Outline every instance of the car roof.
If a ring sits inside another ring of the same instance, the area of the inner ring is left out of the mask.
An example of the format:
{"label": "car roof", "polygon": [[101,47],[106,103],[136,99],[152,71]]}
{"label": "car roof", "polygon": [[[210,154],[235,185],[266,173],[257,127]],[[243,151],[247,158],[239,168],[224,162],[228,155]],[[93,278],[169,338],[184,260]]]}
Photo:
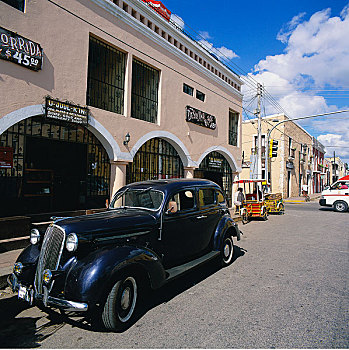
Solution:
{"label": "car roof", "polygon": [[137,182],[126,185],[126,187],[136,188],[141,189],[150,188],[148,187],[166,192],[171,192],[183,188],[187,188],[195,186],[208,186],[212,187],[221,188],[215,182],[205,179],[200,179],[194,178],[192,179],[176,178],[174,179],[170,179],[152,180]]}

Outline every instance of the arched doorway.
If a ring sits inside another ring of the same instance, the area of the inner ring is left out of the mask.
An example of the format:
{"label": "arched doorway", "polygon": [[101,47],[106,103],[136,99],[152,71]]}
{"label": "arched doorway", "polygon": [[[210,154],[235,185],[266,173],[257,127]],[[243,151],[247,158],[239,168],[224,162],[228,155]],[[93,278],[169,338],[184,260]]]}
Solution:
{"label": "arched doorway", "polygon": [[229,206],[231,206],[232,186],[233,176],[233,172],[228,162],[225,157],[221,154],[215,151],[208,154],[202,161],[199,166],[199,168],[194,171],[194,177],[199,178],[204,178],[213,181],[219,185],[223,190],[228,200]]}
{"label": "arched doorway", "polygon": [[81,125],[45,118],[41,116],[34,116],[20,121],[9,128],[0,135],[0,147],[12,151],[12,166],[7,168],[0,168],[0,191],[3,199],[0,204],[1,216],[82,209],[103,207],[109,195],[110,171],[110,162],[106,151],[99,141],[88,129]]}
{"label": "arched doorway", "polygon": [[132,163],[128,165],[127,172],[127,183],[130,183],[139,181],[159,179],[179,178],[184,176],[184,171],[181,159],[174,147],[170,143],[163,139],[159,138],[152,138],[142,145],[141,147],[134,156]]}

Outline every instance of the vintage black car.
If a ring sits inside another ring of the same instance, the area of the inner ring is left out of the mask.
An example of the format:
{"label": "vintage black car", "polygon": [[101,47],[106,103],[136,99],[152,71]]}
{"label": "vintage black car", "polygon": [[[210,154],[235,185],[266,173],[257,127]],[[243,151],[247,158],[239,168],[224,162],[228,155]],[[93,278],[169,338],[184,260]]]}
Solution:
{"label": "vintage black car", "polygon": [[36,229],[31,229],[31,244],[20,254],[8,282],[19,298],[42,307],[52,307],[67,311],[89,311],[95,315],[99,315],[105,328],[111,330],[122,330],[128,327],[132,322],[139,297],[143,290],[155,289],[192,268],[214,258],[224,266],[229,264],[233,258],[233,236],[240,240],[240,231],[230,216],[225,197],[219,186],[209,180],[191,179],[172,179],[133,183],[122,188],[116,193],[108,209],[104,212],[82,216],[56,219],[43,233]]}

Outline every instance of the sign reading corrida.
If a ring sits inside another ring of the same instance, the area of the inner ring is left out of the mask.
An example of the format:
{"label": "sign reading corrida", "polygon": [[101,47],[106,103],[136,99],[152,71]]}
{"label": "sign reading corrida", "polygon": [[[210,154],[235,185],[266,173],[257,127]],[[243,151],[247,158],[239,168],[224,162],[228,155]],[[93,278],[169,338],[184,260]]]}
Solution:
{"label": "sign reading corrida", "polygon": [[2,59],[10,61],[35,71],[42,69],[43,51],[40,44],[34,42],[20,35],[1,27],[0,28],[0,59]]}
{"label": "sign reading corrida", "polygon": [[190,106],[186,106],[186,121],[214,130],[216,129],[216,120],[215,116],[213,116],[205,112],[199,110]]}
{"label": "sign reading corrida", "polygon": [[84,125],[88,125],[88,119],[89,109],[86,107],[77,106],[67,102],[62,102],[58,100],[53,99],[49,97],[46,97],[45,112],[46,117],[75,123]]}

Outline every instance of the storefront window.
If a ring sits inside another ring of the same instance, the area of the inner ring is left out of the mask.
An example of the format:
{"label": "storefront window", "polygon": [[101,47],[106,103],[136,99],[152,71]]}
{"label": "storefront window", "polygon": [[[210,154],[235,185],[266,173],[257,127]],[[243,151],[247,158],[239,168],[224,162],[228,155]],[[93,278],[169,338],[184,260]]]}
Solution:
{"label": "storefront window", "polygon": [[131,113],[131,117],[138,119],[144,120],[149,122],[156,123],[158,110],[158,99],[159,77],[159,71],[135,59],[134,58],[132,69],[132,94]]}
{"label": "storefront window", "polygon": [[126,54],[119,51],[113,47],[102,42],[90,36],[88,66],[87,99],[87,105],[95,107],[120,114],[123,114],[124,104],[125,63],[126,59]]}
{"label": "storefront window", "polygon": [[229,110],[229,144],[235,146],[237,146],[238,140],[238,131],[239,117],[239,113]]}
{"label": "storefront window", "polygon": [[146,142],[138,151],[135,155],[132,163],[128,165],[127,178],[127,183],[137,182],[138,181],[151,180],[175,178],[179,178],[184,176],[184,171],[182,162],[177,152],[172,145],[166,141],[159,138],[155,138]]}

